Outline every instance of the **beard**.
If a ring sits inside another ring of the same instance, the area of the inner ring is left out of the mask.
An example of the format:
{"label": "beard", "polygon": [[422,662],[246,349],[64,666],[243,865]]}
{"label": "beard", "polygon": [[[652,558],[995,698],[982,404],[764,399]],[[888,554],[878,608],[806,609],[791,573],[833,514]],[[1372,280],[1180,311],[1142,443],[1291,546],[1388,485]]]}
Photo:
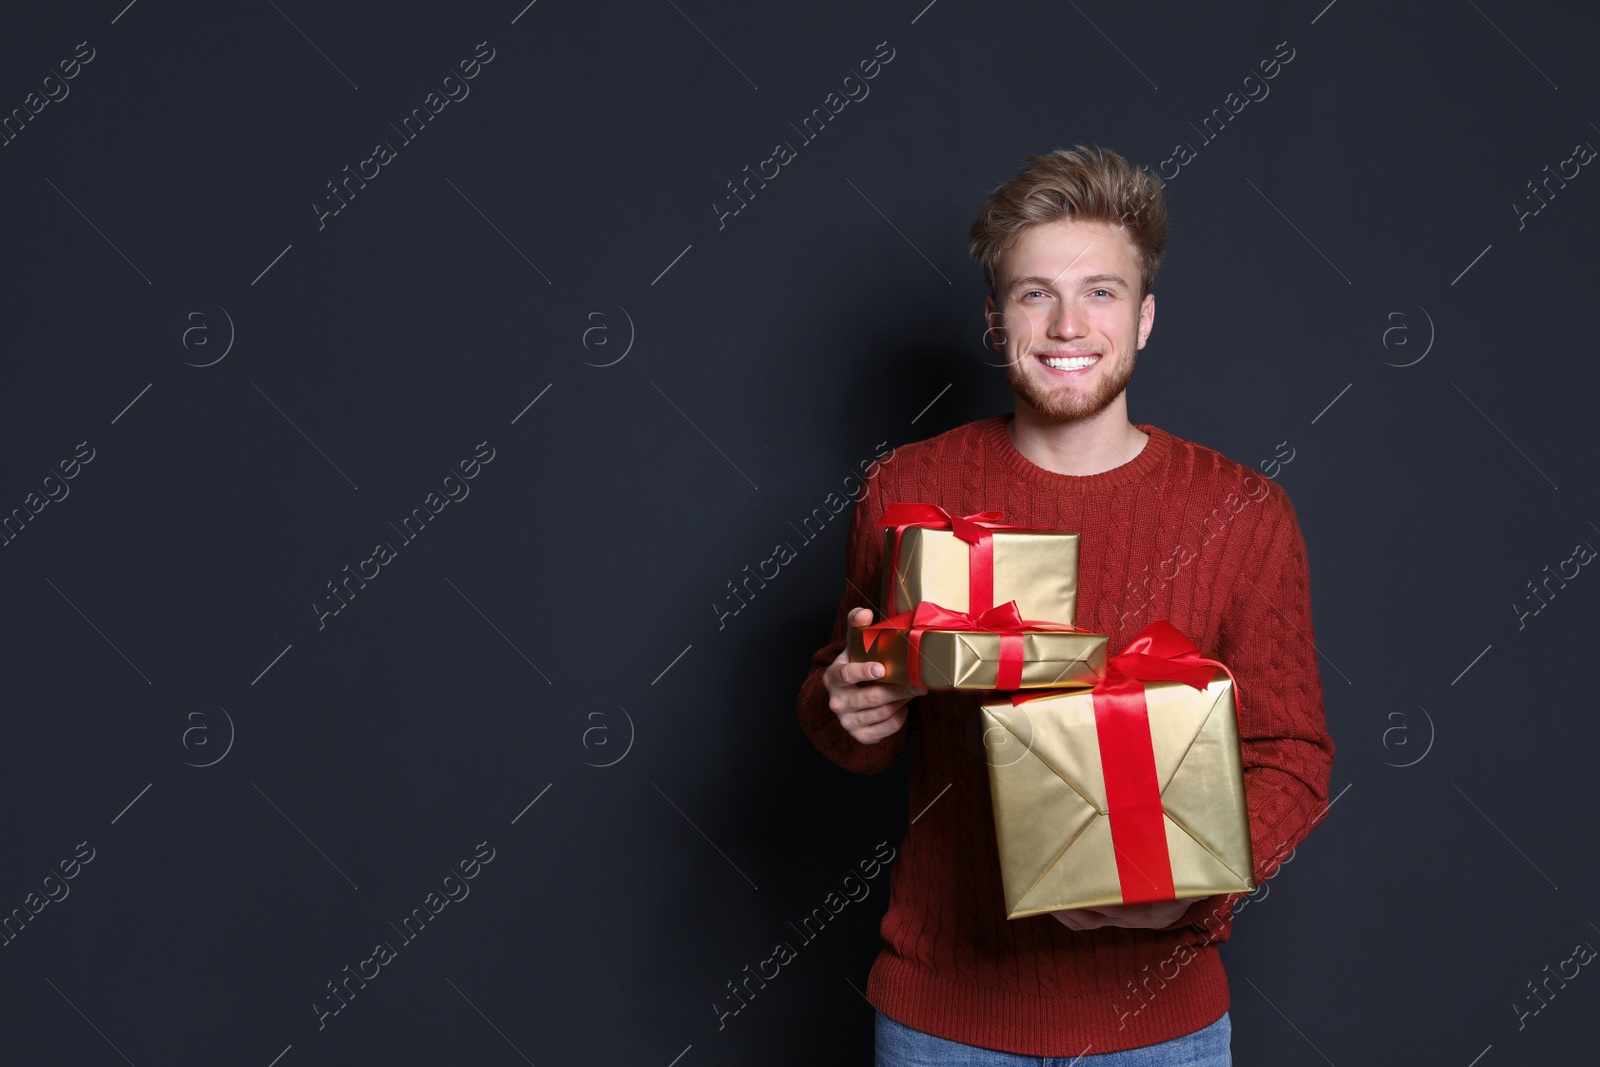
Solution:
{"label": "beard", "polygon": [[[1036,358],[1030,353],[1006,362],[1006,373],[1009,384],[1017,395],[1050,422],[1065,423],[1091,418],[1107,408],[1125,389],[1132,377],[1137,355],[1137,349],[1130,349],[1126,358],[1104,368],[1091,392],[1082,396],[1070,386],[1061,386],[1051,389],[1025,370],[1021,361],[1032,361]],[[1108,358],[1102,354],[1101,363],[1106,363]]]}

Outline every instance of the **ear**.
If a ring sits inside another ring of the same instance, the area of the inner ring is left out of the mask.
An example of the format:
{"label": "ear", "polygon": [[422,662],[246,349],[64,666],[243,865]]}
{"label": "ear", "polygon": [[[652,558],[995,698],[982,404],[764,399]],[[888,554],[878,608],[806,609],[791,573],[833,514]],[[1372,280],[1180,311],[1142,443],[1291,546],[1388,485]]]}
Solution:
{"label": "ear", "polygon": [[983,337],[984,342],[997,352],[1003,352],[1003,345],[995,342],[995,330],[1004,330],[1004,318],[995,301],[993,294],[989,293],[985,297],[985,323],[986,327]]}
{"label": "ear", "polygon": [[1153,326],[1155,311],[1155,298],[1153,293],[1147,293],[1143,298],[1140,308],[1138,330],[1138,349],[1143,349]]}

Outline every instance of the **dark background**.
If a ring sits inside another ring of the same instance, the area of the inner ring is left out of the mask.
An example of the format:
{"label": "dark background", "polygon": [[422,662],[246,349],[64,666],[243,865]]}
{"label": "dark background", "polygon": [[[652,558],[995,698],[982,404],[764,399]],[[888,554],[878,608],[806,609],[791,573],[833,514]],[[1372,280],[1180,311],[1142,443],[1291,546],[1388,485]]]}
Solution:
{"label": "dark background", "polygon": [[[873,453],[1010,407],[981,339],[981,278],[963,243],[978,204],[1033,151],[1097,142],[1155,169],[1186,141],[1196,154],[1166,186],[1173,224],[1154,333],[1130,392],[1131,414],[1275,475],[1297,506],[1308,545],[1337,802],[1293,862],[1243,906],[1227,949],[1238,1064],[1502,1064],[1592,1059],[1600,978],[1583,971],[1536,1015],[1526,986],[1599,937],[1593,652],[1600,579],[1584,569],[1534,616],[1528,585],[1600,538],[1593,437],[1597,185],[1586,167],[1535,216],[1527,184],[1599,139],[1594,8],[1474,0],[1413,4],[832,3],[755,8],[722,2],[214,5],[117,1],[8,8],[0,21],[0,113],[8,114],[85,40],[95,56],[0,152],[5,380],[0,430],[0,509],[21,508],[83,441],[95,457],[0,550],[7,694],[0,794],[6,824],[0,914],[21,907],[84,841],[94,858],[0,950],[6,1064],[870,1063],[871,1009],[860,993],[877,948],[885,875],[720,1031],[712,1004],[877,846],[905,831],[905,767],[862,778],[826,762],[796,728],[793,696],[841,592],[843,515],[720,629],[713,604]],[[495,859],[321,1031],[313,1004],[485,840]],[[411,144],[392,131],[481,41],[495,57]],[[392,529],[486,440],[495,457],[410,545]],[[812,144],[792,129],[882,43],[894,57]],[[1294,58],[1209,144],[1194,127],[1282,43]],[[319,230],[314,204],[382,139],[398,156]],[[385,539],[399,555],[321,629],[313,604]],[[720,229],[714,205],[781,140],[799,156]]]}

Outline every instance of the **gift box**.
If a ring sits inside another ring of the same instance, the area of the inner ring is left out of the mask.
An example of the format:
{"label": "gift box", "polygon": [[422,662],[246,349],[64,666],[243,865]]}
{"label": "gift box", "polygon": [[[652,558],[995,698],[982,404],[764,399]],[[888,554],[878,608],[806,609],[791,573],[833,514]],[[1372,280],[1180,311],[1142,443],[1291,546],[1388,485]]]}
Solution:
{"label": "gift box", "polygon": [[1014,599],[1025,618],[1070,624],[1075,620],[1079,534],[1007,525],[997,511],[957,517],[935,505],[912,503],[889,504],[878,523],[885,528],[883,606],[890,616],[912,611],[920,602],[930,601],[952,610],[980,613]]}
{"label": "gift box", "polygon": [[850,659],[854,662],[873,661],[885,664],[886,672],[880,681],[918,685],[931,689],[1000,690],[1093,686],[1105,670],[1107,638],[1063,624],[1022,618],[1014,601],[978,615],[952,611],[924,600],[915,610],[866,627],[851,628]]}
{"label": "gift box", "polygon": [[1139,633],[1124,652],[1108,660],[1105,675],[1094,689],[1019,695],[983,704],[981,713],[1007,918],[1015,919],[1058,910],[1190,898],[1249,891],[1255,888],[1233,679],[1221,663],[1201,657],[1192,643],[1170,624],[1158,621]]}

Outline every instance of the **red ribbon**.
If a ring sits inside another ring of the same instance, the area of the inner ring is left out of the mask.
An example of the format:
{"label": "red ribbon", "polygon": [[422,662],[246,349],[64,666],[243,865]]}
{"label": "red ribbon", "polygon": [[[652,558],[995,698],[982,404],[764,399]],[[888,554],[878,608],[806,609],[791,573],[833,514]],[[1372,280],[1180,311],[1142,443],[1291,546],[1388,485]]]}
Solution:
{"label": "red ribbon", "polygon": [[921,642],[925,630],[942,630],[990,632],[1000,634],[1000,654],[996,690],[1014,689],[1020,686],[1024,657],[1024,635],[1029,630],[1084,632],[1073,626],[1038,620],[1023,620],[1015,600],[982,612],[961,612],[948,609],[929,601],[920,602],[914,611],[900,614],[863,628],[863,645],[869,653],[881,637],[890,631],[906,632],[909,646],[907,676],[909,684],[921,686]]}
{"label": "red ribbon", "polygon": [[899,553],[903,532],[912,526],[939,530],[950,529],[956,537],[969,544],[969,612],[980,614],[994,608],[993,530],[1032,530],[1035,528],[1001,522],[1003,512],[987,511],[956,517],[940,506],[924,503],[895,503],[888,505],[877,525],[894,529],[893,549],[890,560],[891,582],[899,572]]}
{"label": "red ribbon", "polygon": [[[1175,893],[1144,687],[1146,682],[1175,681],[1203,690],[1219,670],[1232,675],[1224,664],[1201,656],[1198,649],[1183,633],[1166,621],[1155,621],[1139,632],[1117,656],[1109,658],[1105,675],[1092,691],[1099,748],[1122,899],[1125,904],[1172,900]],[[1010,698],[1013,705],[1064,692],[1059,690],[1015,694]]]}

